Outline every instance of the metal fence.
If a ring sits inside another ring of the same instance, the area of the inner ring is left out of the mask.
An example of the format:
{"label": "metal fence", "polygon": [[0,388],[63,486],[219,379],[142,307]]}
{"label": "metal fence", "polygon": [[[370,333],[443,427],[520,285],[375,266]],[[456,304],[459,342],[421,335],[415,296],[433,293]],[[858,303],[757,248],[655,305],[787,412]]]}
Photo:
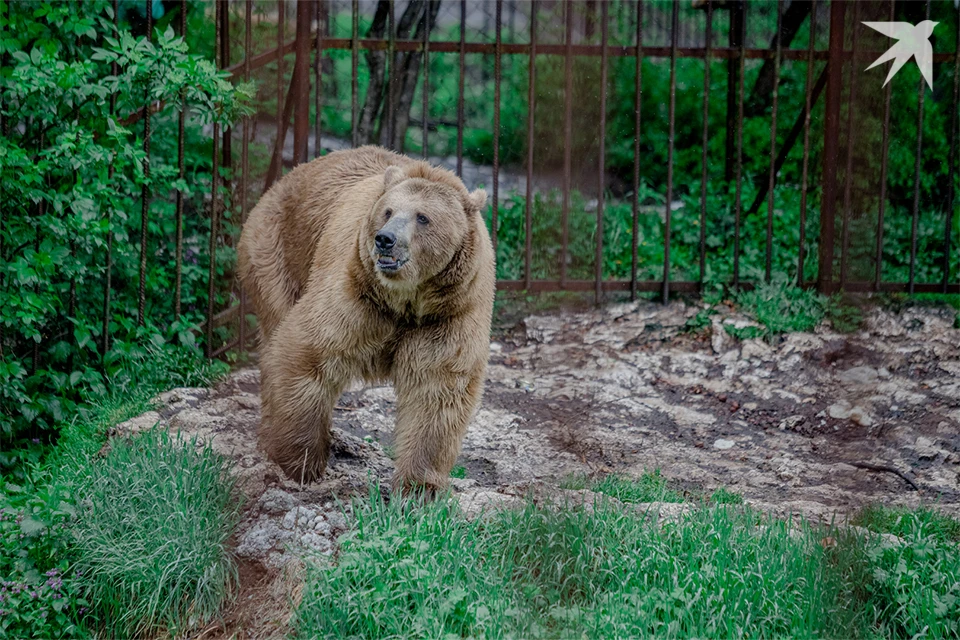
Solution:
{"label": "metal fence", "polygon": [[[799,285],[827,292],[960,292],[960,256],[956,241],[958,106],[960,99],[960,21],[951,0],[910,3],[824,0],[758,3],[544,0],[532,2],[433,0],[423,2],[421,38],[398,38],[398,17],[411,3],[310,0],[269,4],[215,0],[218,64],[240,78],[261,78],[264,109],[236,130],[214,131],[214,180],[210,254],[226,241],[217,229],[224,204],[215,178],[222,165],[231,163],[239,137],[240,166],[231,184],[241,222],[258,195],[291,165],[307,161],[310,147],[317,156],[324,148],[324,115],[341,108],[352,132],[341,144],[358,146],[367,52],[383,52],[390,67],[402,52],[420,54],[420,151],[427,157],[440,124],[431,121],[432,59],[440,55],[457,59],[455,121],[445,123],[456,135],[454,170],[464,172],[464,132],[471,117],[465,108],[472,59],[488,71],[492,60],[492,93],[481,98],[493,106],[488,126],[492,135],[490,228],[495,246],[503,240],[502,100],[526,94],[526,138],[518,176],[523,202],[519,277],[498,280],[500,290],[551,291],[593,291],[598,302],[606,292],[698,293],[705,285],[710,257],[708,189],[723,160],[733,222],[722,242],[733,252],[729,286],[750,286],[775,276],[774,255],[777,242],[792,245],[792,276]],[[880,90],[882,70],[869,77],[863,69],[893,43],[872,33],[863,21],[900,19],[903,10],[916,12],[919,4],[923,17],[947,16],[934,44],[935,90],[928,90],[922,78],[912,92],[916,106],[912,121],[891,121],[892,82]],[[535,277],[537,203],[538,62],[547,58],[562,64],[562,90],[548,105],[563,112],[555,138],[561,140],[559,246],[553,248],[559,273],[549,278]],[[579,187],[596,195],[588,209],[593,218],[593,278],[572,277],[568,270],[571,237],[574,137],[574,64],[585,58],[600,62],[592,77],[599,119],[592,181],[577,177]],[[678,66],[702,60],[699,136],[700,170],[694,175],[676,175]],[[904,173],[904,166],[891,166],[891,148],[901,155],[913,149],[912,197],[898,196],[901,216],[909,216],[907,278],[885,280],[885,234],[894,204],[886,188],[893,170]],[[772,80],[762,116],[771,131],[762,153],[765,170],[745,176],[745,111],[748,69],[772,64]],[[211,259],[210,298],[206,328],[209,356],[247,345],[247,303],[239,289],[230,309],[214,309],[215,260]],[[614,278],[604,271],[605,215],[613,200],[629,205],[629,277]],[[639,198],[647,172],[645,139],[652,130],[666,131],[666,173],[654,211]],[[699,199],[697,215],[689,215],[692,258],[681,279],[673,279],[676,197],[682,188],[689,204]],[[662,247],[659,278],[643,278],[638,247],[643,216],[659,216]],[[779,216],[774,197],[782,172],[792,163],[800,218],[796,230],[776,232]],[[613,141],[607,124],[613,82],[632,87],[632,128]],[[612,142],[632,152],[632,167],[618,195],[611,195],[608,162]],[[391,140],[398,110],[399,79],[387,74],[382,126]],[[272,120],[269,168],[257,177],[251,172],[251,147]],[[867,104],[883,111],[880,144],[861,135],[860,110]],[[654,75],[668,78],[666,100],[651,111],[643,103],[651,63]],[[788,63],[803,83],[802,104],[784,104],[782,69]],[[935,139],[939,157],[930,155],[924,115],[935,104],[945,116],[934,124],[947,127]],[[724,148],[718,152],[712,118],[718,90],[725,99]],[[504,78],[504,62],[526,63],[526,88]],[[763,227],[762,246],[746,245],[743,230],[748,216]],[[325,61],[336,55],[349,60],[349,91]],[[255,24],[275,25],[275,41],[255,48],[252,33]],[[773,33],[755,34],[748,30],[750,12],[765,12]],[[384,36],[364,36],[378,9],[388,13]],[[741,271],[744,252],[752,252],[763,271],[748,280]],[[234,339],[215,346],[213,328],[236,322]],[[789,29],[807,38],[804,47],[787,47]],[[434,26],[441,21],[460,38],[439,39]],[[932,263],[923,280],[917,274],[918,254]],[[938,173],[933,188],[923,186],[932,161]],[[873,231],[868,243],[857,235],[866,224]],[[879,166],[859,159],[879,151]],[[755,192],[752,207],[744,200],[747,185]],[[487,13],[482,28],[473,26],[480,10]],[[292,152],[284,152],[292,119]],[[794,13],[807,6],[801,23]],[[711,61],[725,61],[719,73]],[[860,192],[879,194],[857,200]],[[699,181],[699,192],[686,186]],[[239,62],[230,54],[241,49]]]}

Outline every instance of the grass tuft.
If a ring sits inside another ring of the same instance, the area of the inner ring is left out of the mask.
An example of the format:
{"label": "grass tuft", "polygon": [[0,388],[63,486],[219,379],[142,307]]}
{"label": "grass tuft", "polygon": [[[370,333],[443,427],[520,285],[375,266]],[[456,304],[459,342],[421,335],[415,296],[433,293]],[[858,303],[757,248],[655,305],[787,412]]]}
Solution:
{"label": "grass tuft", "polygon": [[913,510],[902,507],[886,507],[875,504],[865,507],[852,519],[851,523],[878,533],[888,533],[903,538],[917,531],[942,543],[960,543],[960,521],[929,507],[923,507]]}
{"label": "grass tuft", "polygon": [[561,489],[576,490],[582,490],[586,489],[607,495],[625,503],[669,502],[674,503],[679,503],[684,501],[682,494],[670,488],[668,480],[662,476],[660,470],[657,469],[651,472],[646,472],[637,478],[621,474],[608,474],[598,479],[592,478],[585,474],[572,474],[564,478],[559,485]]}
{"label": "grass tuft", "polygon": [[89,466],[79,488],[81,509],[74,531],[74,544],[90,602],[94,603],[91,626],[104,628],[109,636],[151,635],[165,632],[175,636],[211,619],[234,590],[238,576],[226,544],[238,521],[239,505],[234,499],[233,482],[228,473],[228,462],[207,446],[198,450],[196,443],[174,438],[164,431],[155,429],[115,443],[100,463]]}
{"label": "grass tuft", "polygon": [[724,487],[720,487],[713,492],[709,497],[709,501],[714,504],[721,504],[740,505],[744,503],[744,499],[743,496],[735,492],[730,491]]}
{"label": "grass tuft", "polygon": [[790,284],[784,280],[776,280],[762,284],[749,291],[742,291],[737,296],[737,303],[748,313],[755,317],[757,321],[764,325],[770,334],[811,331],[823,320],[825,313],[825,302],[823,297],[815,291],[803,289]]}
{"label": "grass tuft", "polygon": [[443,501],[414,509],[398,500],[386,505],[377,497],[356,505],[357,531],[344,538],[337,566],[317,565],[309,569],[306,587],[294,624],[295,637],[487,637],[764,637],[846,635],[851,614],[838,603],[843,577],[830,571],[819,531],[803,527],[799,532],[789,523],[773,521],[748,510],[726,507],[695,511],[675,522],[659,524],[602,500],[588,509],[529,505],[524,510],[499,512],[486,519],[466,521],[451,502]]}

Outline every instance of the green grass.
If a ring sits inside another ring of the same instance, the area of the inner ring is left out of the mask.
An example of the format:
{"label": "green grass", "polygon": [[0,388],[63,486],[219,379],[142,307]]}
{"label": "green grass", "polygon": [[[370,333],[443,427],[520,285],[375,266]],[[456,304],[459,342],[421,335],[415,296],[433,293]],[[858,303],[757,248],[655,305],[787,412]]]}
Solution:
{"label": "green grass", "polygon": [[646,472],[637,478],[620,474],[608,474],[598,478],[592,478],[585,474],[571,474],[560,481],[560,488],[574,490],[581,490],[586,489],[612,497],[624,503],[668,502],[679,503],[684,501],[683,495],[670,487],[667,479],[661,475],[660,469],[650,472]]}
{"label": "green grass", "polygon": [[724,487],[720,487],[713,492],[709,497],[709,501],[714,504],[722,504],[739,505],[744,503],[743,496],[735,492],[730,491]]}
{"label": "green grass", "polygon": [[206,446],[198,451],[195,443],[173,438],[166,431],[152,430],[115,442],[102,461],[87,468],[88,475],[79,482],[80,511],[73,533],[80,574],[84,576],[94,627],[103,627],[110,636],[144,635],[165,632],[175,635],[210,620],[230,596],[237,581],[236,568],[226,546],[238,519],[239,508],[228,471],[228,462]]}
{"label": "green grass", "polygon": [[960,543],[960,521],[948,516],[933,508],[923,507],[913,510],[901,507],[886,507],[874,504],[863,508],[851,521],[854,524],[879,533],[888,533],[901,537],[906,537],[917,530],[941,543]]}
{"label": "green grass", "polygon": [[823,320],[825,312],[825,299],[815,291],[802,289],[781,280],[762,284],[749,291],[743,291],[737,295],[736,300],[742,309],[751,315],[766,328],[770,334],[811,331]]}
{"label": "green grass", "polygon": [[450,471],[450,477],[457,479],[465,479],[467,476],[467,471],[465,467],[461,465],[457,465]]}
{"label": "green grass", "polygon": [[445,500],[415,510],[399,500],[387,505],[375,498],[356,505],[357,530],[344,540],[338,564],[312,566],[294,625],[294,637],[489,637],[804,637],[844,635],[864,612],[846,607],[841,598],[845,590],[844,575],[833,571],[828,551],[818,543],[826,533],[809,527],[796,528],[740,508],[723,506],[695,511],[676,522],[657,525],[639,515],[602,501],[585,510],[529,505],[523,510],[499,512],[490,518],[467,522]]}
{"label": "green grass", "polygon": [[[421,506],[397,499],[386,505],[377,493],[355,503],[356,529],[344,539],[337,564],[322,560],[310,565],[303,597],[292,626],[294,638],[474,637],[479,638],[732,637],[955,638],[960,628],[960,549],[919,527],[908,527],[903,545],[852,530],[776,520],[745,507],[726,504],[695,510],[674,521],[659,523],[603,500],[583,509],[530,503],[522,510],[508,510],[469,522],[461,516],[454,502],[444,500]],[[720,489],[711,496],[714,502],[735,502],[737,495]],[[898,520],[935,521],[921,510]],[[567,485],[583,485],[583,477],[571,479]]]}
{"label": "green grass", "polygon": [[[123,358],[121,373],[111,380],[110,392],[88,401],[60,427],[56,444],[33,443],[26,449],[5,452],[0,479],[0,579],[9,586],[0,602],[0,637],[88,637],[91,632],[84,622],[103,626],[103,613],[96,611],[89,597],[91,573],[77,574],[81,561],[92,562],[74,540],[75,527],[85,527],[78,488],[102,472],[102,463],[96,456],[106,439],[109,428],[150,408],[150,400],[159,392],[178,386],[208,386],[226,371],[223,363],[208,361],[195,349],[180,349],[169,346],[134,350]],[[134,510],[126,515],[132,523],[142,517]],[[121,545],[113,552],[118,554],[128,547]],[[158,456],[155,462],[165,464],[164,458]],[[133,527],[127,532],[137,534]]]}

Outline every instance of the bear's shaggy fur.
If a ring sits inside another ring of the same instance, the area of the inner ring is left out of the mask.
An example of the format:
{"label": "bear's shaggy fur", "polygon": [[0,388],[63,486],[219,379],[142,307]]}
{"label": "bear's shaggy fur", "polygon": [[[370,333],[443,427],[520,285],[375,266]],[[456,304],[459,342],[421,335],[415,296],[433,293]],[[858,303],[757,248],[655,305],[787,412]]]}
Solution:
{"label": "bear's shaggy fur", "polygon": [[254,305],[260,323],[263,418],[259,434],[261,445],[291,478],[313,480],[324,471],[329,453],[332,410],[345,387],[355,380],[393,382],[397,398],[395,488],[442,489],[457,458],[465,430],[480,400],[489,350],[489,336],[495,288],[494,253],[482,216],[487,194],[481,190],[470,193],[454,174],[374,146],[333,153],[296,168],[265,193],[245,224],[239,245],[240,278]]}

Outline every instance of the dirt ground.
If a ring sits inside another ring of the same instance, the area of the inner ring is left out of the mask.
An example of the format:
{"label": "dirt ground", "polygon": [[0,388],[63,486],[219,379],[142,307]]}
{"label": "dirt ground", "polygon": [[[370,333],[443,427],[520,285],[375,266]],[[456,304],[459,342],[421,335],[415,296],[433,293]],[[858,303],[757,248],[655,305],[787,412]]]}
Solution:
{"label": "dirt ground", "polygon": [[[866,311],[862,331],[843,335],[824,327],[813,333],[791,334],[772,341],[734,339],[722,325],[749,326],[752,321],[731,311],[712,316],[712,325],[700,333],[686,332],[683,325],[703,307],[678,302],[666,306],[643,302],[530,315],[507,325],[493,342],[484,401],[465,438],[461,460],[467,476],[453,485],[464,509],[515,503],[519,496],[550,486],[572,473],[640,473],[658,468],[674,485],[696,492],[723,487],[743,495],[748,504],[779,515],[799,515],[812,520],[842,519],[864,504],[909,505],[938,503],[943,510],[960,515],[960,330],[953,329],[953,311],[933,308]],[[235,546],[241,563],[241,597],[225,623],[204,636],[264,637],[283,634],[292,602],[296,602],[306,553],[331,554],[347,525],[340,502],[366,490],[370,479],[387,483],[393,467],[389,456],[396,401],[390,386],[356,388],[343,395],[335,415],[334,451],[328,473],[320,482],[304,485],[287,478],[257,450],[255,434],[260,410],[258,370],[240,369],[214,389],[176,389],[159,397],[156,409],[117,427],[120,434],[160,424],[206,443],[231,458],[247,505]]]}

